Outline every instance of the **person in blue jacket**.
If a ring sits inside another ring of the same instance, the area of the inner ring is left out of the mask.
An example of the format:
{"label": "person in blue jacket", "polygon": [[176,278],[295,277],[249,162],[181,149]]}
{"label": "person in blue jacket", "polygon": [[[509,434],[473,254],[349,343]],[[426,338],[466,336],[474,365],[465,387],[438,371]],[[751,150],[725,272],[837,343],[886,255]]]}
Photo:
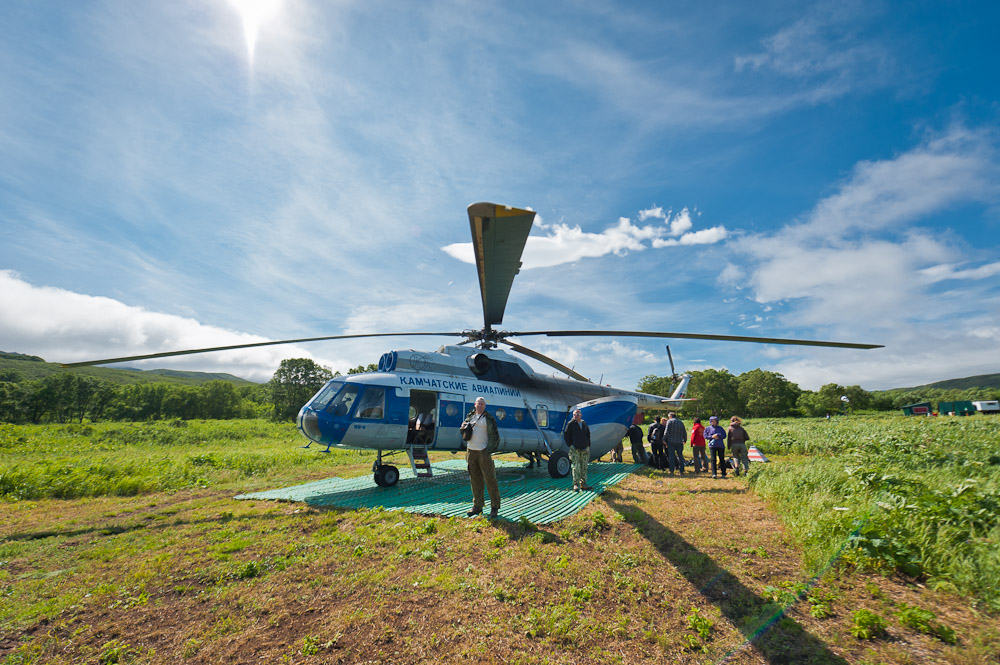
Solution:
{"label": "person in blue jacket", "polygon": [[718,417],[714,415],[710,417],[710,425],[704,430],[704,437],[708,444],[711,460],[712,478],[718,478],[717,472],[716,459],[721,467],[722,478],[726,478],[725,441],[727,433],[725,429],[719,426],[719,421]]}

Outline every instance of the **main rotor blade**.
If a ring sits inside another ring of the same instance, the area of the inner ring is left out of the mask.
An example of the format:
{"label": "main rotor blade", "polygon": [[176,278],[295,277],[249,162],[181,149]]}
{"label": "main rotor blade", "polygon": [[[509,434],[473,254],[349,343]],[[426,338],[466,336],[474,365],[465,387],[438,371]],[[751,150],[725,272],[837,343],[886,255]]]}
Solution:
{"label": "main rotor blade", "polygon": [[555,368],[580,381],[589,382],[589,380],[572,369],[538,352],[518,344],[505,340],[499,340],[503,343],[509,345],[512,349]]}
{"label": "main rotor blade", "polygon": [[68,368],[116,363],[138,360],[204,353],[275,345],[355,338],[395,336],[463,336],[465,333],[455,332],[398,332],[394,333],[377,333],[342,335],[295,339],[252,343],[197,349],[192,349],[131,356],[60,364],[61,367]]}
{"label": "main rotor blade", "polygon": [[636,337],[675,338],[725,341],[778,344],[863,349],[883,348],[884,345],[778,338],[707,334],[636,331],[563,331],[504,332],[503,334],[513,336],[542,335],[553,337],[566,336]]}
{"label": "main rotor blade", "polygon": [[521,266],[521,256],[535,216],[533,211],[489,203],[476,203],[468,206],[468,212],[483,306],[485,328],[501,323],[512,283]]}

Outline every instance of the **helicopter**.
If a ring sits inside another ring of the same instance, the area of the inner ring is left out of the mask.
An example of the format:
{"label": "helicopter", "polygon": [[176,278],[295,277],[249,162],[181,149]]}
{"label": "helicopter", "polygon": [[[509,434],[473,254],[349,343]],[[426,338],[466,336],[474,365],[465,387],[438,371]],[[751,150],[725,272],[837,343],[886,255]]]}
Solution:
{"label": "helicopter", "polygon": [[[596,384],[571,368],[511,339],[526,336],[571,337],[597,336],[695,339],[862,349],[878,348],[882,345],[825,341],[674,332],[569,330],[507,331],[493,327],[502,323],[506,305],[536,213],[529,209],[484,202],[467,207],[483,310],[483,328],[451,332],[360,333],[275,341],[166,352],[65,364],[68,368],[262,346],[367,337],[433,335],[465,338],[457,344],[442,346],[433,352],[410,349],[389,351],[380,357],[376,371],[332,378],[298,411],[297,427],[310,442],[325,446],[324,453],[334,448],[375,450],[372,472],[375,483],[384,488],[394,487],[400,478],[399,468],[385,460],[404,452],[416,478],[434,476],[428,454],[433,451],[457,453],[465,449],[459,428],[477,398],[483,397],[498,426],[500,441],[496,454],[513,453],[546,460],[549,476],[560,479],[570,473],[571,463],[562,434],[574,411],[579,409],[591,430],[590,459],[600,459],[620,442],[640,411],[681,406],[691,375],[676,376],[670,355],[672,377],[679,383],[670,396],[661,396]],[[566,378],[536,372],[523,359],[498,346],[502,345],[564,373]]]}

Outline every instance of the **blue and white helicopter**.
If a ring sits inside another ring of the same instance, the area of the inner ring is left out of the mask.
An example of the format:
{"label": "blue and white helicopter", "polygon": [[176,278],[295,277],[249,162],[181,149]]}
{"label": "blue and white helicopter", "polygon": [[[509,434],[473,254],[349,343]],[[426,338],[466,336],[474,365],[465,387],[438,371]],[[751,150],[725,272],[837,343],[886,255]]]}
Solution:
{"label": "blue and white helicopter", "polygon": [[[464,338],[459,344],[442,346],[435,351],[397,350],[382,354],[375,372],[333,378],[298,412],[298,428],[309,440],[327,448],[370,449],[377,453],[373,466],[374,482],[385,488],[397,484],[400,470],[382,458],[405,452],[416,477],[429,477],[433,473],[427,454],[432,451],[460,452],[465,446],[458,429],[478,396],[487,399],[487,410],[496,418],[500,436],[499,453],[513,453],[547,459],[548,473],[556,479],[568,475],[571,465],[562,433],[574,410],[580,409],[592,432],[591,459],[601,458],[620,442],[639,410],[680,407],[691,377],[685,374],[671,396],[660,396],[595,384],[572,369],[540,353],[510,340],[514,337],[540,335],[552,337],[591,336],[677,338],[866,349],[881,345],[804,340],[670,332],[553,330],[522,332],[497,330],[492,326],[501,324],[510,290],[535,216],[534,211],[489,203],[474,203],[468,210],[483,307],[484,328],[453,332],[373,333],[329,336],[167,352],[70,364],[64,366],[92,365],[269,345],[352,338],[409,335],[454,336]],[[497,347],[501,344],[559,370],[569,378],[539,374],[521,359]]]}

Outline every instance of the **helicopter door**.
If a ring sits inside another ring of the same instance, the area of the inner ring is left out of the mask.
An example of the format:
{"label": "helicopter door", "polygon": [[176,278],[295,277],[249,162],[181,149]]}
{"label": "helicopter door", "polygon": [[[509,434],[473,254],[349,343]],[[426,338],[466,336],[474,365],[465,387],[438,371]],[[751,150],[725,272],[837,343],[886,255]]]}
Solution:
{"label": "helicopter door", "polygon": [[437,425],[437,411],[438,393],[430,391],[411,390],[410,394],[409,417],[409,423],[407,437],[407,444],[413,445],[432,446],[436,437]]}
{"label": "helicopter door", "polygon": [[583,420],[587,423],[591,434],[591,459],[596,459],[606,454],[623,439],[637,411],[637,398],[629,395],[618,395],[605,397],[577,404],[570,408],[570,417],[577,408],[581,410]]}

